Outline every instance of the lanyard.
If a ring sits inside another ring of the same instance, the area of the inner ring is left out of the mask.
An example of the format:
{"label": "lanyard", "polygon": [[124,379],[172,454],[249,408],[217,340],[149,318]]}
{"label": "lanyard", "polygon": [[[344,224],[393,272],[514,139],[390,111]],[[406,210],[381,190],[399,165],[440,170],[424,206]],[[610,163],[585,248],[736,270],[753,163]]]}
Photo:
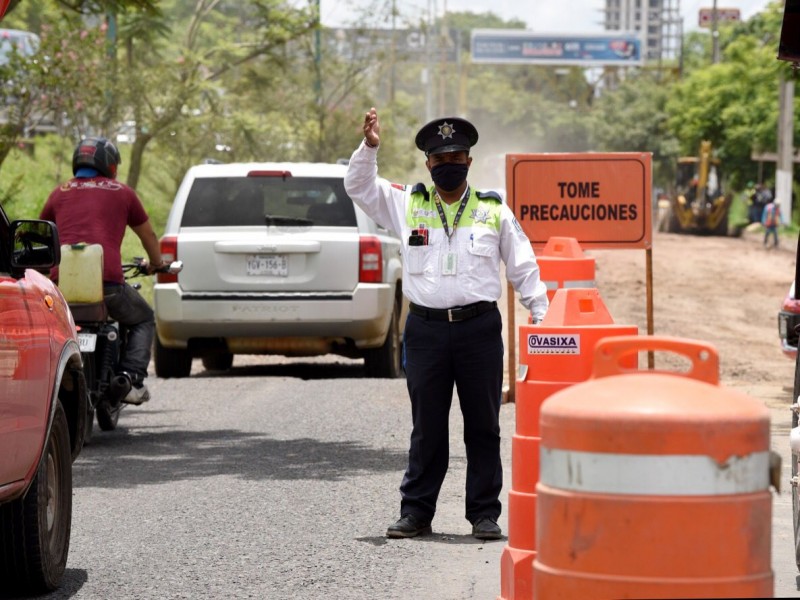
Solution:
{"label": "lanyard", "polygon": [[470,188],[468,186],[462,199],[460,205],[454,218],[453,226],[453,230],[450,232],[447,222],[446,216],[442,207],[438,193],[435,193],[434,199],[446,236],[450,245],[451,239],[455,232],[459,221],[468,201],[470,193]]}

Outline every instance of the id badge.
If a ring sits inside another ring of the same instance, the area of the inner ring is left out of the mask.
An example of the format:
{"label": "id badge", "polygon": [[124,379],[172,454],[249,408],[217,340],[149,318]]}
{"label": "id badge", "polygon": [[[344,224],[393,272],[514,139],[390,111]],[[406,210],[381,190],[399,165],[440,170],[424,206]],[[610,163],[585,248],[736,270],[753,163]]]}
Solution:
{"label": "id badge", "polygon": [[447,252],[442,256],[442,260],[441,273],[444,275],[455,275],[457,272],[457,254],[453,252]]}

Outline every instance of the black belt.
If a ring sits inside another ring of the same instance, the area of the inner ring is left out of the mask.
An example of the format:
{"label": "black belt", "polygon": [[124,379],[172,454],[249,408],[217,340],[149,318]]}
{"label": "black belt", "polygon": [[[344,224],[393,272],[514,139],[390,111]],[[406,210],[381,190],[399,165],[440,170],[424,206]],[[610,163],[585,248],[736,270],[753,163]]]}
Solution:
{"label": "black belt", "polygon": [[429,320],[440,320],[452,322],[464,321],[496,308],[498,302],[494,301],[481,301],[464,306],[442,309],[429,308],[410,303],[409,308],[410,312]]}

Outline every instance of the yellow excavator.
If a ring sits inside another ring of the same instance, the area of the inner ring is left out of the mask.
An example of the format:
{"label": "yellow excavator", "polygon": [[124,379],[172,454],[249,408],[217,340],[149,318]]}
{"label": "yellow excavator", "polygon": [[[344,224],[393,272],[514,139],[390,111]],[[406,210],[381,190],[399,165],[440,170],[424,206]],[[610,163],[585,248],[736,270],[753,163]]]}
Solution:
{"label": "yellow excavator", "polygon": [[670,215],[667,230],[672,233],[681,233],[724,236],[728,235],[728,217],[732,196],[723,192],[720,160],[712,155],[712,145],[710,141],[701,141],[698,156],[682,157],[678,159],[675,190],[670,198]]}

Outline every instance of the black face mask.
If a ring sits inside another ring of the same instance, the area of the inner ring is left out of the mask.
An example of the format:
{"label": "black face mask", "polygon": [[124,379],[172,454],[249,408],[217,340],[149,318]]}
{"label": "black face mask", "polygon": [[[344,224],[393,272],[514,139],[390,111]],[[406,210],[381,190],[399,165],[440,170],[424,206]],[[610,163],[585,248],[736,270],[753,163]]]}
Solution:
{"label": "black face mask", "polygon": [[434,183],[443,190],[448,192],[456,190],[466,179],[469,168],[467,164],[443,163],[432,168],[430,172]]}

